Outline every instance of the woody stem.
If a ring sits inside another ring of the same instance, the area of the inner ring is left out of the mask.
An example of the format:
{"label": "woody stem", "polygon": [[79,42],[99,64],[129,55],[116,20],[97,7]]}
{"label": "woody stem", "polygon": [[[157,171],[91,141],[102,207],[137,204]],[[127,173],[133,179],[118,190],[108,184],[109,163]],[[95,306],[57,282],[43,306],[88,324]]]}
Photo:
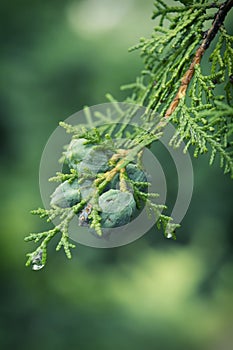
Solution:
{"label": "woody stem", "polygon": [[204,53],[216,35],[219,29],[223,23],[225,18],[227,14],[233,6],[233,0],[228,0],[221,4],[210,29],[208,31],[204,39],[201,44],[197,50],[192,62],[186,72],[183,76],[181,80],[180,86],[176,95],[170,105],[165,114],[166,119],[170,117],[177,107],[180,101],[185,95],[190,82],[194,74],[195,66],[200,63],[201,60]]}

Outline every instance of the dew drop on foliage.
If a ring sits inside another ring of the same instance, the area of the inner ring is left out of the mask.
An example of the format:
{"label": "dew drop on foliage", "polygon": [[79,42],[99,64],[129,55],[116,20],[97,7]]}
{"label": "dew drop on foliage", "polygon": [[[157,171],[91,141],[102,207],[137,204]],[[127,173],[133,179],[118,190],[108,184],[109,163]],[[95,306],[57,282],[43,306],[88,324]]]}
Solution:
{"label": "dew drop on foliage", "polygon": [[32,270],[37,271],[43,268],[44,266],[44,264],[42,264],[42,249],[41,249],[33,256],[32,263]]}

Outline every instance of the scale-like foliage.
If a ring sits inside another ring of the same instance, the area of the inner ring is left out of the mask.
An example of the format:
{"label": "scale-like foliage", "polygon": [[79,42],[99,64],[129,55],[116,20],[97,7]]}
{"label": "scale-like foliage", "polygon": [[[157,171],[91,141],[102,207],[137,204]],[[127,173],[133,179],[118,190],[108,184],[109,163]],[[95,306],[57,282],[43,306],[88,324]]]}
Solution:
{"label": "scale-like foliage", "polygon": [[[133,91],[125,101],[132,104],[125,111],[109,93],[107,97],[116,111],[96,112],[94,118],[89,107],[85,107],[86,123],[73,126],[61,123],[68,133],[73,134],[73,140],[61,159],[68,164],[69,169],[68,173],[58,173],[51,180],[61,182],[54,194],[56,205],[51,204],[51,210],[39,209],[33,213],[47,218],[48,223],[56,219],[58,223],[50,231],[28,235],[27,241],[41,242],[38,248],[28,255],[27,265],[32,264],[34,269],[39,269],[45,265],[47,253],[47,245],[52,238],[60,232],[61,237],[57,246],[57,250],[63,247],[67,257],[71,257],[70,249],[74,246],[69,242],[68,231],[71,220],[78,214],[80,225],[84,224],[95,230],[96,234],[101,238],[103,225],[106,215],[100,206],[102,196],[111,198],[115,206],[125,204],[120,201],[121,196],[130,200],[128,217],[123,210],[120,217],[107,217],[108,224],[112,221],[126,223],[134,209],[144,205],[149,215],[157,217],[157,226],[163,229],[165,236],[175,238],[175,230],[179,225],[172,222],[172,218],[161,212],[167,208],[156,201],[158,194],[149,192],[150,183],[142,176],[141,159],[143,149],[160,138],[167,123],[171,122],[176,126],[176,130],[170,141],[170,146],[179,147],[184,140],[186,153],[191,145],[195,156],[209,152],[211,165],[217,157],[225,173],[230,173],[233,177],[233,141],[232,137],[233,131],[233,69],[232,65],[233,51],[232,45],[233,39],[224,26],[224,19],[233,5],[233,0],[228,0],[223,3],[204,0],[200,1],[192,0],[180,1],[178,6],[170,6],[161,0],[156,0],[153,16],[158,22],[150,38],[143,38],[131,50],[140,50],[145,64],[145,68],[135,82],[121,87]],[[146,107],[146,112],[140,116],[140,125],[131,123],[141,105]],[[70,200],[67,192],[63,194],[64,187],[71,197],[75,192],[75,202]],[[209,65],[203,64],[201,60],[203,55],[209,60]],[[97,159],[100,171],[96,169],[96,165],[93,159]],[[135,166],[133,176],[130,167]],[[212,50],[207,50],[211,42]],[[83,153],[89,154],[83,159]]]}
{"label": "scale-like foliage", "polygon": [[[233,112],[231,105],[233,97],[233,38],[222,25],[217,35],[217,41],[211,53],[206,52],[205,56],[209,56],[209,65],[196,64],[194,73],[187,92],[181,99],[179,105],[173,112],[169,120],[176,124],[176,132],[171,141],[171,146],[180,147],[182,140],[186,141],[185,152],[191,144],[195,147],[194,156],[210,151],[210,165],[214,160],[216,155],[219,155],[221,167],[233,177],[232,144],[232,134]],[[146,105],[150,109],[159,113],[163,117],[173,100],[179,88],[181,79],[188,69],[198,47],[208,33],[205,29],[216,17],[216,8],[220,8],[220,4],[206,1],[196,2],[189,6],[175,7],[170,7],[162,1],[156,1],[153,18],[160,17],[160,25],[155,27],[151,39],[142,38],[140,43],[132,49],[140,49],[142,57],[144,57],[146,70],[142,72],[145,77],[138,78],[135,83],[126,87],[135,89],[132,98],[139,104]],[[170,25],[163,27],[165,19]]]}

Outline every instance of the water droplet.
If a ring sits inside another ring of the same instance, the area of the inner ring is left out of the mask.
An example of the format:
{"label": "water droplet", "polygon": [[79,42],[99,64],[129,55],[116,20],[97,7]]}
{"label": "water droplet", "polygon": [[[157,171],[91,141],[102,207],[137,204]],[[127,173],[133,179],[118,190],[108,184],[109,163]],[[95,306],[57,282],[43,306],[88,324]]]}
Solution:
{"label": "water droplet", "polygon": [[166,238],[170,239],[168,238],[172,238],[172,234],[170,233],[168,233],[166,237]]}
{"label": "water droplet", "polygon": [[43,264],[39,265],[40,264],[33,264],[32,266],[32,270],[37,271],[43,268],[45,266]]}
{"label": "water droplet", "polygon": [[33,257],[32,262],[32,270],[36,271],[42,269],[44,266],[44,264],[42,264],[42,252],[43,252],[41,248]]}

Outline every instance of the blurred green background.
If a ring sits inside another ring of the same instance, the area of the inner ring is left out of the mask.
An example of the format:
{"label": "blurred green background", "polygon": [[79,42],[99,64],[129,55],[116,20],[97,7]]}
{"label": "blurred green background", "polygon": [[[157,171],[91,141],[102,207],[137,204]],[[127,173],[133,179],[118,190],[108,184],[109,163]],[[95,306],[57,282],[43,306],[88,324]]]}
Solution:
{"label": "blurred green background", "polygon": [[128,53],[126,49],[138,42],[139,38],[150,34],[155,23],[150,20],[153,7],[153,0],[79,0],[74,1],[46,0],[1,1],[0,41],[1,49],[0,67],[1,85],[0,103],[1,123],[1,230],[0,349],[105,349],[202,349],[207,350],[232,349],[233,313],[232,199],[233,191],[231,180],[216,165],[210,168],[208,164],[208,156],[193,161],[195,184],[192,202],[175,242],[164,239],[161,232],[151,231],[133,244],[113,249],[96,249],[79,245],[73,252],[73,259],[68,262],[62,252],[54,253],[54,244],[50,244],[47,267],[36,273],[24,267],[25,253],[32,250],[33,246],[23,241],[25,234],[45,229],[47,225],[37,218],[29,214],[30,210],[42,205],[39,192],[38,171],[41,153],[48,138],[60,122],[84,106],[106,102],[105,95],[109,91],[121,102],[126,95],[119,88],[122,84],[134,81],[143,65],[138,53]]}

